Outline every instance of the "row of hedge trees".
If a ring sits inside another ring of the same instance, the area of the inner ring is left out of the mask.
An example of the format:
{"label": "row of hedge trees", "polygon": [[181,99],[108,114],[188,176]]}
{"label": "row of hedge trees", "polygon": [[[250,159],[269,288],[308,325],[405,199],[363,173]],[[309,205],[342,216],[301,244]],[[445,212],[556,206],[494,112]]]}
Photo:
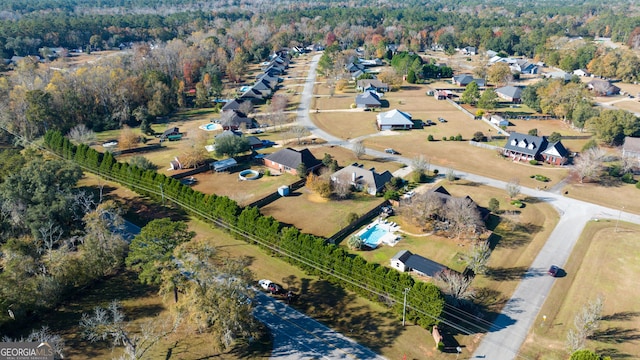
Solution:
{"label": "row of hedge trees", "polygon": [[166,199],[170,200],[187,211],[227,229],[235,236],[265,249],[275,256],[283,256],[286,260],[311,274],[317,275],[372,300],[391,306],[398,315],[402,314],[402,297],[404,288],[410,288],[407,304],[407,319],[425,328],[438,324],[443,311],[444,299],[438,287],[432,284],[415,280],[409,275],[377,264],[369,263],[360,256],[351,254],[337,246],[328,244],[324,238],[302,233],[295,227],[284,226],[272,217],[264,217],[256,207],[240,208],[236,202],[225,196],[204,194],[182,184],[177,180],[152,170],[144,170],[124,162],[119,162],[108,152],[103,154],[85,145],[74,145],[58,131],[48,131],[43,139],[46,147],[64,158],[75,162],[88,171],[126,186],[140,194],[157,200]]}

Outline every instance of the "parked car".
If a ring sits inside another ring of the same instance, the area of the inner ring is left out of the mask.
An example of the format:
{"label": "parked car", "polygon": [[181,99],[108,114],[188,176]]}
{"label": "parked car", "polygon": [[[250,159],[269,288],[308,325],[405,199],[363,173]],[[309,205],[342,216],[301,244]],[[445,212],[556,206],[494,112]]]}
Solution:
{"label": "parked car", "polygon": [[384,150],[386,152],[384,153],[393,154],[400,154],[392,148],[388,148]]}
{"label": "parked car", "polygon": [[408,199],[409,199],[415,195],[415,191],[413,190],[406,192],[403,196],[403,198]]}
{"label": "parked car", "polygon": [[440,118],[439,116],[438,121],[442,123],[446,123],[447,121],[447,120],[441,117]]}
{"label": "parked car", "polygon": [[425,124],[427,125],[425,126],[429,126],[436,125],[436,123],[429,119],[427,119]]}
{"label": "parked car", "polygon": [[258,281],[259,284],[261,288],[271,293],[272,294],[280,294],[284,292],[284,291],[281,286],[271,281],[266,279],[263,279]]}
{"label": "parked car", "polygon": [[559,271],[560,270],[558,266],[555,265],[551,265],[547,272],[549,276],[555,277],[558,275]]}
{"label": "parked car", "polygon": [[262,279],[258,281],[258,283],[262,289],[267,290],[272,283],[272,281],[266,279]]}

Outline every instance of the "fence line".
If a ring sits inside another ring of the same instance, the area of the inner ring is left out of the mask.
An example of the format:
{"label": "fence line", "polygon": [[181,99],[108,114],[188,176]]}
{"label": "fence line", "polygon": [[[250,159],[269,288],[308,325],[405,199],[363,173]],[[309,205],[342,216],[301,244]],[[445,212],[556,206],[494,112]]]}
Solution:
{"label": "fence line", "polygon": [[502,147],[474,141],[473,140],[469,140],[468,142],[470,145],[478,147],[487,149],[494,150],[502,149]]}
{"label": "fence line", "polygon": [[[254,207],[261,208],[275,201],[281,197],[280,193],[276,191],[276,192],[271,193],[262,198],[255,201],[247,205],[246,207]],[[301,179],[289,185],[289,188],[291,192],[295,191],[299,189],[305,185],[307,179]]]}
{"label": "fence line", "polygon": [[465,109],[460,105],[454,101],[450,99],[446,99],[447,103],[448,102],[461,111],[472,119],[474,119],[476,118],[474,114],[470,113],[469,111]]}
{"label": "fence line", "polygon": [[336,244],[343,240],[346,236],[354,231],[380,214],[380,209],[385,206],[389,206],[390,204],[388,200],[386,200],[368,212],[361,216],[356,220],[340,230],[336,233],[328,238],[327,237],[327,242],[331,244]]}

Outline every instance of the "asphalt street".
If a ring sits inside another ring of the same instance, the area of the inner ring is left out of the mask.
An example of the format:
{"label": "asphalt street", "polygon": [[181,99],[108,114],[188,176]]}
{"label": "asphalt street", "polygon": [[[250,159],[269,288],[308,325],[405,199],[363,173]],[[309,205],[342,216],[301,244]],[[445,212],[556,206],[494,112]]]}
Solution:
{"label": "asphalt street", "polygon": [[290,307],[283,302],[256,290],[254,316],[263,323],[271,330],[273,337],[273,347],[270,359],[287,360],[310,359],[375,359],[384,360],[384,358],[367,348]]}
{"label": "asphalt street", "polygon": [[[496,360],[509,360],[517,358],[519,350],[535,320],[540,316],[539,311],[550,291],[554,281],[562,281],[562,278],[553,278],[545,274],[550,265],[564,266],[582,230],[588,221],[599,219],[613,219],[640,224],[640,216],[624,212],[620,209],[613,209],[565,197],[561,194],[521,187],[521,193],[525,195],[535,197],[554,206],[560,215],[560,220],[503,310],[493,324],[490,331],[483,339],[472,357]],[[321,54],[317,54],[313,57],[301,98],[301,104],[298,109],[298,123],[308,128],[313,136],[325,139],[329,145],[341,146],[352,150],[352,143],[334,136],[318,128],[311,120],[309,112],[315,81],[317,64]],[[502,189],[506,189],[506,182],[459,171],[453,170],[456,176],[476,183]],[[411,166],[411,159],[367,149],[367,154],[402,163]],[[450,169],[433,165],[431,169],[438,169],[441,174],[446,174]]]}

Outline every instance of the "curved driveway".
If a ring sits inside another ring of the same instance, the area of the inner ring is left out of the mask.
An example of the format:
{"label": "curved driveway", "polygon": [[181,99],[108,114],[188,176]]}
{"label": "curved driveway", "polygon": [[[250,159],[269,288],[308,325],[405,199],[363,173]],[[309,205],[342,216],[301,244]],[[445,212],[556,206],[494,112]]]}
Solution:
{"label": "curved driveway", "polygon": [[[517,357],[519,350],[536,318],[554,282],[559,280],[544,275],[551,264],[562,266],[566,263],[574,245],[587,222],[592,219],[608,218],[640,224],[640,216],[601,206],[565,197],[559,194],[522,187],[520,193],[537,198],[553,205],[560,213],[560,220],[536,258],[500,314],[492,325],[491,331],[487,334],[474,354],[474,357],[495,360],[509,360]],[[309,112],[315,81],[317,63],[321,55],[319,54],[313,57],[308,76],[306,80],[297,117],[300,124],[308,128],[313,135],[324,139],[331,145],[337,145],[352,149],[351,143],[334,136],[316,127],[310,119]],[[506,182],[463,172],[455,171],[456,176],[484,185],[505,189]],[[367,149],[368,154],[411,165],[411,159]],[[436,166],[431,166],[443,175],[450,169]]]}

